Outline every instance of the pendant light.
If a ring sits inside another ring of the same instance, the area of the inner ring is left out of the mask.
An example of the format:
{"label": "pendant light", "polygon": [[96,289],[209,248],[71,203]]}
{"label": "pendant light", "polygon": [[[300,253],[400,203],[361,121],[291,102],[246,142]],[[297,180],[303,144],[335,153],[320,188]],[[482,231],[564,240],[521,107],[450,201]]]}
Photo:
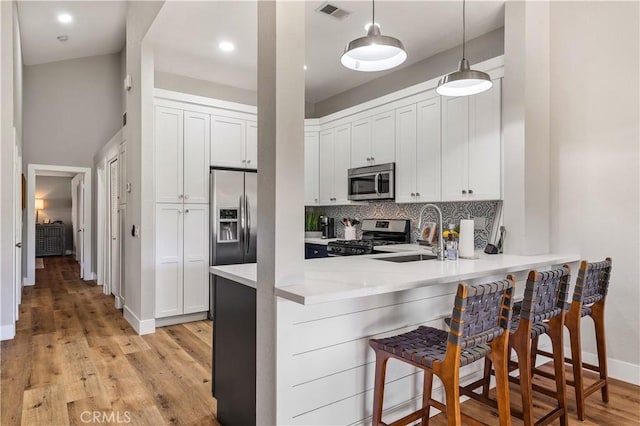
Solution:
{"label": "pendant light", "polygon": [[442,77],[439,82],[436,90],[439,95],[446,96],[468,96],[483,92],[491,88],[493,84],[489,75],[483,72],[470,69],[469,63],[465,56],[465,50],[466,34],[465,30],[466,24],[466,13],[465,7],[467,3],[463,0],[463,32],[462,55],[458,70]]}
{"label": "pendant light", "polygon": [[381,35],[379,26],[375,21],[375,0],[372,0],[372,22],[367,31],[367,35],[356,39],[348,43],[341,58],[341,63],[346,67],[353,70],[367,72],[381,71],[393,68],[403,63],[407,59],[407,54],[401,41],[394,37]]}

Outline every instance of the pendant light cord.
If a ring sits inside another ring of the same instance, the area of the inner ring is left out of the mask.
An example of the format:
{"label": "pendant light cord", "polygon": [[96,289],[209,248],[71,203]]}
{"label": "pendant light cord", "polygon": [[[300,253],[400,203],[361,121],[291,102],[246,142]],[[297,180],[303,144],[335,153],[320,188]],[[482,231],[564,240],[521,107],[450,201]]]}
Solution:
{"label": "pendant light cord", "polygon": [[375,26],[375,0],[372,0],[372,26]]}
{"label": "pendant light cord", "polygon": [[462,54],[462,58],[465,59],[465,51],[466,33],[466,6],[466,2],[467,1],[463,0],[463,35]]}

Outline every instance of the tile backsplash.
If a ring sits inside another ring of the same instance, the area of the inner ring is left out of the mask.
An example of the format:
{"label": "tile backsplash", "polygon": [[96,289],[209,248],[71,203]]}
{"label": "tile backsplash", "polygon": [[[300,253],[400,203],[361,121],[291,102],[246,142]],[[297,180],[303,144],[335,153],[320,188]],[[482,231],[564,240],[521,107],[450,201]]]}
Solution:
{"label": "tile backsplash", "polygon": [[[411,219],[411,241],[415,243],[421,234],[418,228],[419,214],[424,204],[418,203],[374,202],[360,205],[326,206],[307,207],[307,209],[324,212],[328,216],[334,218],[336,223],[336,233],[338,238],[344,238],[344,227],[340,224],[343,218],[347,217],[359,219]],[[442,210],[445,230],[450,222],[458,226],[461,219],[473,218],[478,222],[485,221],[481,229],[476,229],[474,234],[475,248],[484,248],[488,242],[491,234],[494,221],[501,207],[501,201],[477,201],[473,202],[444,202],[434,203]],[[427,209],[423,215],[423,222],[437,222],[436,213],[433,209]],[[358,236],[361,237],[361,231],[358,226]]]}

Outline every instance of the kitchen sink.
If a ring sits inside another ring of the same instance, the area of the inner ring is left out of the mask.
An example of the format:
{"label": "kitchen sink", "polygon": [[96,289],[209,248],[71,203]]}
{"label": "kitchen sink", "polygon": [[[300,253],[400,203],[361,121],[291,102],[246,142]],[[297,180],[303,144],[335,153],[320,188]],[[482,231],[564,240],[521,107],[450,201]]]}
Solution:
{"label": "kitchen sink", "polygon": [[375,260],[379,260],[399,263],[419,261],[430,260],[436,259],[437,257],[436,255],[424,254],[415,254],[411,255],[405,255],[389,257],[377,258]]}

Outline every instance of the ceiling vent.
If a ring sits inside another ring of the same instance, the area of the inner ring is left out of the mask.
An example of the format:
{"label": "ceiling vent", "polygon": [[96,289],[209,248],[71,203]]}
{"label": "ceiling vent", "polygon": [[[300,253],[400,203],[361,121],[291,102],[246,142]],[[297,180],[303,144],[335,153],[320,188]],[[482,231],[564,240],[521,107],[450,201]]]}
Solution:
{"label": "ceiling vent", "polygon": [[331,4],[329,2],[325,2],[316,9],[316,11],[322,14],[341,20],[347,17],[350,13],[343,9],[338,8],[338,7]]}

